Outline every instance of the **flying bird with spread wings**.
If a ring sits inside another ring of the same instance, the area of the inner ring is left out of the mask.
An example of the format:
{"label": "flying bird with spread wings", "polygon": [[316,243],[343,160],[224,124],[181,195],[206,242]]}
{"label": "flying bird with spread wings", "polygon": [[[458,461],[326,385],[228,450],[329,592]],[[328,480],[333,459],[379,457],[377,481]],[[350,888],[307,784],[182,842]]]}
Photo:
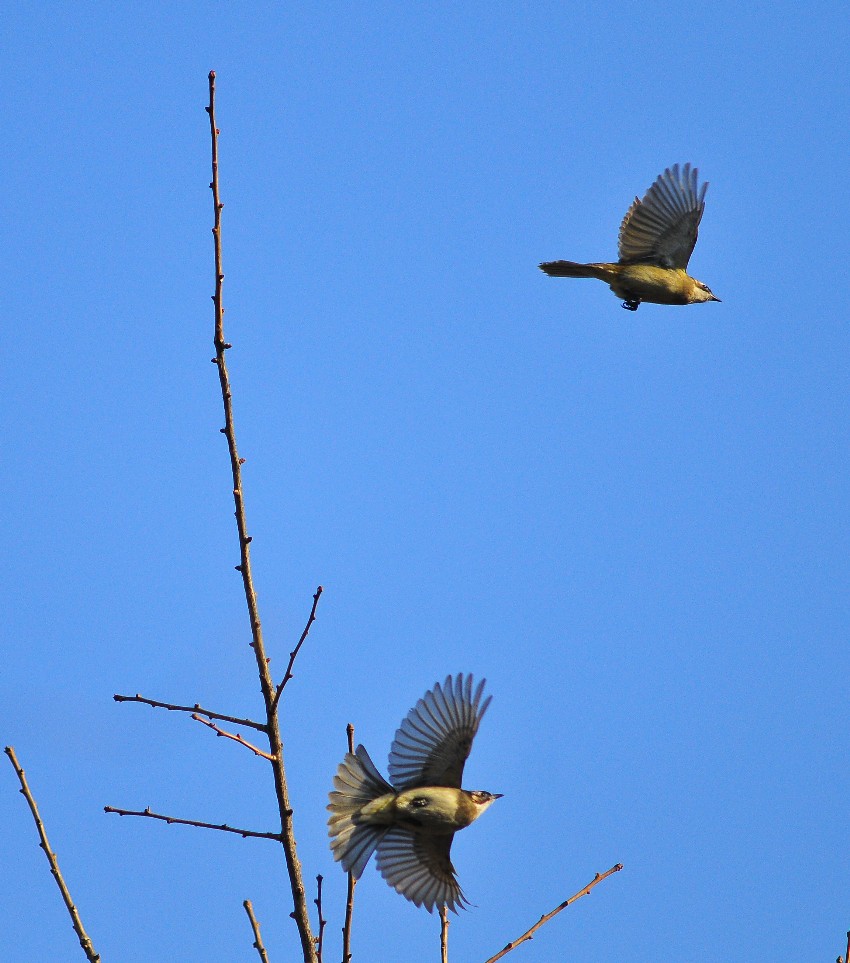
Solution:
{"label": "flying bird with spread wings", "polygon": [[474,689],[472,676],[459,674],[435,685],[409,712],[397,731],[389,755],[389,783],[380,775],[362,744],[346,755],[333,780],[335,789],[329,795],[329,834],[334,858],[357,879],[361,876],[373,852],[377,850],[377,868],[389,885],[416,905],[431,911],[444,905],[453,911],[468,904],[458,883],[449,854],[455,832],[472,824],[501,794],[461,789],[463,770],[480,723],[492,697],[483,698],[484,679]]}
{"label": "flying bird with spread wings", "polygon": [[686,269],[698,237],[698,228],[704,211],[707,182],[698,187],[698,170],[688,163],[680,170],[678,163],[659,175],[642,200],[636,198],[623,219],[619,234],[619,261],[615,263],[578,263],[564,260],[540,263],[539,268],[552,277],[592,277],[605,281],[617,296],[624,299],[623,307],[635,312],[642,301],[654,303],[682,305],[719,300],[704,283],[688,275]]}

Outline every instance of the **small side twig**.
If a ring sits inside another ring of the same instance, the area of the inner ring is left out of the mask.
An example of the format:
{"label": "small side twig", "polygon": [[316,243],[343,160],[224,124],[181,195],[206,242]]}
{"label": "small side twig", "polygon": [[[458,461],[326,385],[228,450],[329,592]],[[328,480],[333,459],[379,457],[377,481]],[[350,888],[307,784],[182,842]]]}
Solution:
{"label": "small side twig", "polygon": [[323,959],[323,935],[326,924],[326,920],[323,916],[322,903],[322,888],[323,878],[320,873],[316,878],[317,884],[317,896],[314,902],[317,908],[318,918],[318,934],[315,938],[317,955],[317,963],[322,963]]}
{"label": "small side twig", "polygon": [[259,731],[267,732],[267,725],[248,719],[230,716],[205,709],[197,704],[189,706],[170,704],[146,698],[138,694],[132,696],[116,694],[112,698],[117,702],[135,702],[172,711],[186,712],[199,714],[211,719],[215,719],[232,724],[253,728]]}
{"label": "small side twig", "polygon": [[[343,940],[343,946],[342,963],[349,963],[352,957],[351,948],[351,941],[353,916],[354,898],[356,880],[352,873],[348,873],[347,895],[344,924],[342,932]],[[350,722],[346,728],[349,753],[354,753],[354,727]]]}
{"label": "small side twig", "polygon": [[191,826],[236,834],[246,838],[260,838],[269,839],[281,842],[281,833],[254,831],[236,827],[232,827],[227,824],[215,824],[199,821],[180,818],[156,813],[147,808],[141,811],[124,810],[109,806],[105,806],[103,812],[125,816],[145,817],[166,822],[168,824],[174,824]]}
{"label": "small side twig", "polygon": [[284,688],[288,682],[293,676],[292,670],[298,654],[309,633],[311,627],[316,618],[316,611],[319,599],[323,593],[323,588],[320,584],[313,596],[313,601],[311,611],[307,623],[295,648],[290,652],[289,661],[283,678],[276,690],[271,710],[275,712]]}
{"label": "small side twig", "polygon": [[269,963],[269,959],[262,941],[259,924],[254,914],[252,904],[250,900],[245,900],[243,904],[251,924],[255,940],[253,944],[258,953],[262,963]]}
{"label": "small side twig", "polygon": [[441,934],[441,963],[448,963],[448,940],[449,922],[446,904],[442,904],[440,908]]}
{"label": "small side twig", "polygon": [[518,938],[510,942],[500,951],[484,963],[495,963],[524,942],[533,938],[534,933],[564,909],[582,897],[590,893],[593,888],[609,876],[623,869],[623,865],[619,863],[600,875],[598,872],[592,881],[549,913],[542,916],[538,922]]}
{"label": "small side twig", "polygon": [[248,749],[258,756],[263,758],[271,762],[275,762],[275,757],[248,742],[239,733],[233,734],[222,729],[213,722],[195,713],[190,717],[194,720],[206,726],[216,732],[217,736],[228,738],[234,741]]}
{"label": "small side twig", "polygon": [[25,773],[18,761],[14,748],[7,745],[5,751],[18,777],[21,787],[20,791],[28,803],[40,840],[40,844],[49,862],[51,872],[58,886],[64,902],[70,916],[73,928],[79,940],[81,947],[90,963],[100,963],[101,957],[95,950],[91,939],[87,934],[60,870],[55,852],[51,850],[44,825],[41,819],[36,802],[29,788]]}

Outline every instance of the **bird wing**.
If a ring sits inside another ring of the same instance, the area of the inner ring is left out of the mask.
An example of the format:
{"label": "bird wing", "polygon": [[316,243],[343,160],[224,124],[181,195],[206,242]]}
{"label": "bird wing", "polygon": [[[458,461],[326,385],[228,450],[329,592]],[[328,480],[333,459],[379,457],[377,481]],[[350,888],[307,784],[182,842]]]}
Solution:
{"label": "bird wing", "polygon": [[481,720],[491,700],[491,695],[480,701],[486,680],[481,680],[473,692],[473,680],[471,675],[459,674],[453,678],[448,676],[442,686],[438,683],[412,708],[395,734],[389,757],[389,775],[394,787],[399,790],[421,786],[442,786],[460,788],[463,769]]}
{"label": "bird wing", "polygon": [[623,219],[619,234],[619,263],[646,262],[669,268],[686,268],[698,238],[698,227],[704,211],[707,182],[698,189],[698,170],[687,162],[680,173],[678,164],[666,169],[651,186],[642,200],[636,198]]}
{"label": "bird wing", "polygon": [[378,844],[376,862],[378,870],[389,885],[417,906],[423,906],[429,911],[444,904],[454,912],[468,903],[457,881],[450,857],[450,851],[453,835],[433,835],[415,834],[398,827],[392,827]]}

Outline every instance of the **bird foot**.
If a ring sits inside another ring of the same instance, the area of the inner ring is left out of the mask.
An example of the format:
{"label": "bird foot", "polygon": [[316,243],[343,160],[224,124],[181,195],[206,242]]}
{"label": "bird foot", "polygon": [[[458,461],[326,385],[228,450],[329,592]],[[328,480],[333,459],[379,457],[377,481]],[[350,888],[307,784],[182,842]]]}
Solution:
{"label": "bird foot", "polygon": [[633,311],[637,310],[640,304],[640,300],[634,300],[628,299],[623,302],[622,307],[627,310]]}

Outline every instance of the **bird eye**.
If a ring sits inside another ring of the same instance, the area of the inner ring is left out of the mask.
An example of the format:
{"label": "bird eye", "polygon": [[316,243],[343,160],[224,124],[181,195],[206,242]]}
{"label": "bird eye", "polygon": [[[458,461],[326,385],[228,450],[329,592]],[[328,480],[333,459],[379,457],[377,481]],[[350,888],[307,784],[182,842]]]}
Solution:
{"label": "bird eye", "polygon": [[423,797],[417,797],[412,800],[411,805],[415,808],[422,808],[427,807],[428,803],[428,799]]}

